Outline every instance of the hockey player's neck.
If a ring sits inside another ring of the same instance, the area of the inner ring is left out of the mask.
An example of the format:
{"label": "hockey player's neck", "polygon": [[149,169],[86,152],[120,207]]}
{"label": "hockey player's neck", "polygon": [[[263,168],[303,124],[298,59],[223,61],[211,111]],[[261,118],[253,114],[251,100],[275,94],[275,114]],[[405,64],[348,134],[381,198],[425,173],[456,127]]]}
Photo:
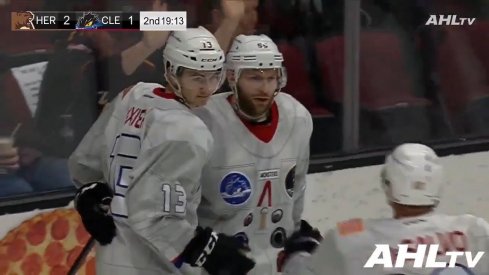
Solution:
{"label": "hockey player's neck", "polygon": [[251,115],[249,114],[241,108],[240,107],[237,103],[236,99],[233,95],[227,99],[229,100],[229,101],[236,113],[238,117],[242,120],[254,123],[256,123],[260,124],[269,121],[270,116],[270,112],[269,110],[264,113],[265,114],[259,115]]}
{"label": "hockey player's neck", "polygon": [[258,117],[254,117],[250,116],[241,110],[237,109],[235,109],[236,112],[242,121],[243,120],[253,123],[261,124],[269,121],[269,112],[263,115]]}

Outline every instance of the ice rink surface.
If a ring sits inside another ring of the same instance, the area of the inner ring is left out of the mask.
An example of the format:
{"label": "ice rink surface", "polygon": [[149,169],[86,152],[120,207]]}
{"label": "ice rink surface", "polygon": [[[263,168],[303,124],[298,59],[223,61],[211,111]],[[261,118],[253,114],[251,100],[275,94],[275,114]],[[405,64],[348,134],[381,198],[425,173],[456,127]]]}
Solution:
{"label": "ice rink surface", "polygon": [[[322,173],[308,175],[306,194],[304,217],[323,232],[335,225],[339,221],[352,218],[369,218],[390,217],[391,213],[380,185],[380,165]],[[489,151],[471,154],[443,157],[442,162],[445,166],[448,182],[442,193],[442,200],[437,210],[441,213],[452,214],[462,214],[467,213],[482,217],[489,221]]]}
{"label": "ice rink surface", "polygon": [[[312,174],[308,175],[308,184],[306,193],[304,217],[323,232],[335,225],[339,221],[355,217],[368,218],[389,217],[391,212],[385,201],[385,198],[380,186],[379,177],[381,165],[349,169],[331,172]],[[457,214],[470,213],[489,220],[489,152],[484,152],[464,155],[444,157],[442,160],[447,172],[448,183],[443,193],[442,200],[437,211],[449,214]],[[18,225],[24,220],[33,216],[38,213],[51,210],[36,211],[0,216],[0,238],[4,236],[10,229]]]}

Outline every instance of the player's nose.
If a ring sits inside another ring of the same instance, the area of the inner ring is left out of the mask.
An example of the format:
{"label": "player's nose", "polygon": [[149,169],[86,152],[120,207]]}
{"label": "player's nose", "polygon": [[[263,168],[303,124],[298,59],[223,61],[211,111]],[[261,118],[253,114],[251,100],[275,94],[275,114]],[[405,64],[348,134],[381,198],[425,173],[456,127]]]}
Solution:
{"label": "player's nose", "polygon": [[270,92],[272,89],[271,85],[265,81],[263,81],[261,85],[257,88],[257,93],[255,94],[259,97],[266,97],[270,96]]}

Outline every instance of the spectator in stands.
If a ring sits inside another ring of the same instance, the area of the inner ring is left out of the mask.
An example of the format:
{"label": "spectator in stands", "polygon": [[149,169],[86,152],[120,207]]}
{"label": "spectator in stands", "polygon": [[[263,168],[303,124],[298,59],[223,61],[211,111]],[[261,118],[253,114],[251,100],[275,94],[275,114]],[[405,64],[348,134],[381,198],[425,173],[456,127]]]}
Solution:
{"label": "spectator in stands", "polygon": [[[11,75],[10,68],[5,68],[1,76],[3,86],[0,95],[2,105],[0,109],[2,120],[0,124],[0,132],[10,132],[18,122],[22,124],[15,143],[16,147],[0,151],[0,197],[4,197],[38,191],[50,191],[73,186],[66,163],[65,154],[69,154],[69,141],[73,142],[75,132],[72,125],[74,117],[66,111],[71,106],[60,100],[64,97],[41,97],[43,107],[39,109],[34,119],[26,108],[16,108],[26,101],[16,79]],[[81,62],[69,62],[88,56],[74,55],[71,60],[65,55],[56,53],[51,61],[60,61],[51,63],[48,80],[43,87],[51,91],[60,91],[62,95],[74,96],[66,91],[72,91],[76,84],[76,77],[66,79],[61,73],[80,72],[72,67],[87,65]],[[116,42],[106,32],[86,32],[82,37],[72,38],[72,41],[85,39],[94,51],[90,52],[88,46],[81,49],[88,49],[91,56],[102,60],[109,59]],[[142,44],[150,46],[156,43],[163,43],[156,41],[161,38],[161,33],[152,32],[128,51],[122,54],[123,58],[118,58],[127,62],[111,67],[116,69],[123,65],[123,70],[129,74],[144,61],[146,56]],[[59,106],[63,110],[53,117],[48,115],[50,107],[54,109]],[[88,128],[91,124],[90,117],[79,117]],[[12,39],[7,46],[18,45],[19,41]],[[84,102],[76,97],[72,102],[76,105]],[[71,85],[63,85],[63,80],[72,81]],[[46,124],[34,125],[35,119]],[[75,49],[81,44],[74,43],[70,45]],[[35,127],[40,125],[47,125],[47,128]],[[124,79],[119,73],[115,78]],[[86,104],[82,108],[87,108]]]}
{"label": "spectator in stands", "polygon": [[[208,29],[215,32],[216,37],[218,37],[220,33],[230,29],[233,29],[235,33],[234,37],[240,34],[250,35],[256,32],[258,21],[258,10],[259,0],[245,0],[245,10],[239,21],[233,20],[230,18],[239,18],[241,17],[230,17],[222,5],[219,4],[219,0],[206,0],[207,7],[203,7],[202,12],[206,13],[205,15],[201,15],[202,20],[209,24]],[[229,48],[222,48],[226,50]],[[227,45],[229,46],[230,41]]]}
{"label": "spectator in stands", "polygon": [[[35,133],[32,113],[29,107],[35,106],[35,104],[26,104],[36,98],[37,92],[35,83],[42,80],[42,73],[35,74],[29,73],[30,69],[37,71],[42,68],[39,58],[43,53],[28,55],[23,55],[17,58],[6,55],[2,58],[3,67],[0,73],[0,139],[4,141],[0,145],[0,198],[37,191],[47,191],[72,186],[65,160],[53,157],[31,145],[43,139]],[[15,137],[15,141],[5,145],[5,136],[10,136],[13,130],[17,125],[21,125]],[[31,65],[35,65],[29,69],[19,69],[18,66]],[[27,90],[33,94],[25,93]]]}
{"label": "spectator in stands", "polygon": [[[130,46],[127,38],[120,36],[115,36],[111,33],[98,31],[96,32],[76,32],[70,39],[67,46],[56,53],[48,65],[41,90],[39,111],[37,115],[37,126],[42,135],[52,141],[50,151],[61,157],[67,157],[76,146],[97,117],[103,105],[111,100],[124,88],[140,82],[163,83],[162,50],[169,32],[143,32],[139,39]],[[217,28],[215,34],[223,49],[229,47],[237,26],[244,13],[246,0],[220,0],[222,15],[221,26]],[[65,143],[59,133],[68,116],[71,121],[69,126],[75,134],[73,140],[68,146],[62,147],[58,145]],[[174,5],[173,1],[165,2],[158,0],[153,0],[151,9],[155,11],[182,9],[181,3]],[[120,44],[129,45],[124,49],[113,51]],[[68,69],[64,64],[68,61],[71,65]],[[150,8],[139,7],[146,10]]]}
{"label": "spectator in stands", "polygon": [[[244,0],[244,10],[239,11],[236,9],[230,9],[231,6],[236,4],[231,1],[225,5],[223,5],[223,1],[217,0],[188,0],[199,4],[201,8],[198,13],[198,22],[212,32],[220,43],[222,49],[227,52],[233,40],[237,35],[242,34],[249,35],[257,32],[258,16],[258,12],[259,0]],[[230,90],[230,88],[226,80],[217,93]]]}
{"label": "spectator in stands", "polygon": [[11,147],[4,143],[0,144],[0,145],[0,197],[5,196],[22,193],[32,192],[33,190],[30,184],[26,181],[17,177],[13,173],[19,169],[19,157],[17,149],[13,147]]}
{"label": "spectator in stands", "polygon": [[71,188],[73,185],[69,175],[66,160],[53,157],[45,156],[39,151],[33,148],[25,147],[14,147],[17,145],[6,146],[3,142],[0,146],[0,198],[16,195],[24,194],[32,192],[39,192],[57,190],[65,188]]}
{"label": "spectator in stands", "polygon": [[[0,176],[0,196],[4,196],[71,185],[66,166],[66,158],[94,121],[104,104],[114,97],[125,87],[140,81],[161,82],[163,73],[161,58],[161,49],[165,43],[168,33],[164,32],[144,32],[137,41],[123,49],[117,52],[117,46],[130,44],[131,39],[119,40],[123,37],[104,32],[78,32],[73,34],[66,43],[57,44],[56,50],[48,64],[41,87],[39,103],[35,117],[35,127],[30,122],[23,125],[16,143],[17,149],[1,156],[0,167],[12,166],[7,175]],[[228,48],[245,10],[245,0],[221,0],[221,26],[217,28],[216,35],[223,48]],[[153,10],[160,11],[167,10],[167,3],[159,0],[151,0]],[[50,173],[56,171],[55,176]]]}

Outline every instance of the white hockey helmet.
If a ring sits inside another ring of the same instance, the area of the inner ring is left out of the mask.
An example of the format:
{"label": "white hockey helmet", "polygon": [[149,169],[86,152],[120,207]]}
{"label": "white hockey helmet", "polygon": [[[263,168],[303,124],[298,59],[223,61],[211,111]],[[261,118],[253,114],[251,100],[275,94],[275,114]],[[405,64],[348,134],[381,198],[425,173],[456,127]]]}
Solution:
{"label": "white hockey helmet", "polygon": [[195,28],[189,28],[184,31],[176,31],[171,33],[164,48],[163,55],[165,62],[169,62],[171,71],[176,75],[178,68],[181,67],[197,70],[205,70],[209,71],[222,69],[224,64],[225,58],[224,53],[214,35],[202,26]]}
{"label": "white hockey helmet", "polygon": [[442,188],[445,182],[444,169],[440,163],[439,158],[431,148],[421,144],[407,143],[396,147],[392,153],[388,155],[382,172],[382,185],[389,201],[404,205],[417,206],[437,206],[440,200],[440,196]]}
{"label": "white hockey helmet", "polygon": [[226,69],[234,71],[236,82],[239,78],[241,70],[246,69],[278,69],[280,74],[279,85],[279,90],[286,86],[287,78],[286,71],[283,65],[283,56],[274,42],[268,36],[261,34],[263,35],[240,35],[235,38],[226,58]]}
{"label": "white hockey helmet", "polygon": [[[224,72],[223,68],[225,59],[224,53],[214,35],[202,26],[195,28],[189,28],[184,31],[176,31],[171,33],[168,39],[165,47],[163,51],[163,55],[165,71],[165,78],[175,91],[175,94],[183,100],[186,105],[188,103],[181,91],[181,85],[176,78],[180,68],[185,68],[202,71],[221,71],[220,79],[213,92],[217,91],[224,81]],[[172,83],[176,84],[175,88]]]}

